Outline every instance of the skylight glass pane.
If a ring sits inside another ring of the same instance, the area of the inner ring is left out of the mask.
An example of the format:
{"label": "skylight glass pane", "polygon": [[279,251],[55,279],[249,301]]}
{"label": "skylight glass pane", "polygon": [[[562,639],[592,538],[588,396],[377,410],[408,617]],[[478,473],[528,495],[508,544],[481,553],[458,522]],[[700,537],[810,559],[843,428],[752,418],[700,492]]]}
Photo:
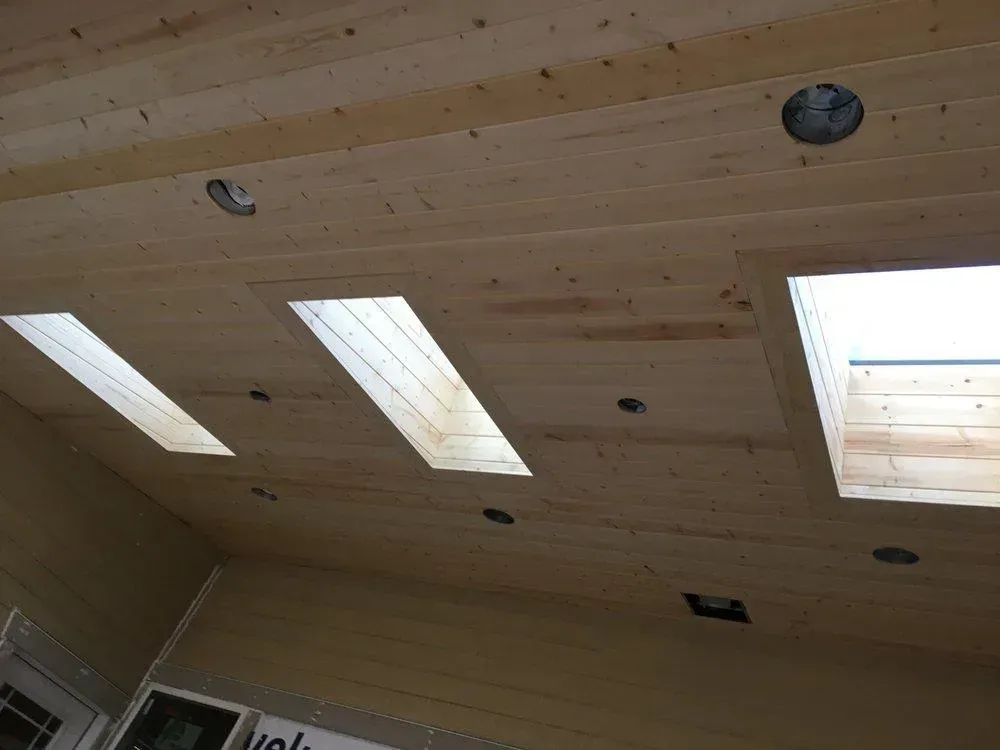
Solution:
{"label": "skylight glass pane", "polygon": [[1000,285],[1000,266],[987,266],[812,277],[813,288],[820,288],[845,326],[851,345],[847,354],[852,362],[886,363],[935,362],[1000,362],[1000,338],[996,334],[997,310],[995,298]]}
{"label": "skylight glass pane", "polygon": [[432,468],[523,475],[531,475],[528,469],[403,297],[384,297],[288,302],[291,307]]}
{"label": "skylight glass pane", "polygon": [[232,456],[234,454],[147,380],[71,314],[66,313],[2,316],[3,321],[66,371],[168,451]]}

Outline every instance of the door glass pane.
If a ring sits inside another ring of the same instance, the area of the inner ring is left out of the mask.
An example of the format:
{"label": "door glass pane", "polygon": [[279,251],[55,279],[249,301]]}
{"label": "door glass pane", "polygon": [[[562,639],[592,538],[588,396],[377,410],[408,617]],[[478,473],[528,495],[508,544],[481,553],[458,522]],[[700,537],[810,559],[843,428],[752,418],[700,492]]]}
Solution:
{"label": "door glass pane", "polygon": [[14,689],[7,699],[8,704],[18,712],[40,726],[45,726],[48,721],[53,718],[50,713],[26,696]]}
{"label": "door glass pane", "polygon": [[153,692],[118,745],[118,750],[220,750],[239,717],[236,713],[157,692]]}
{"label": "door glass pane", "polygon": [[23,717],[19,715],[5,705],[0,711],[0,750],[27,750],[42,730]]}
{"label": "door glass pane", "polygon": [[62,724],[60,720],[23,694],[8,684],[4,684],[0,690],[0,750],[43,750]]}

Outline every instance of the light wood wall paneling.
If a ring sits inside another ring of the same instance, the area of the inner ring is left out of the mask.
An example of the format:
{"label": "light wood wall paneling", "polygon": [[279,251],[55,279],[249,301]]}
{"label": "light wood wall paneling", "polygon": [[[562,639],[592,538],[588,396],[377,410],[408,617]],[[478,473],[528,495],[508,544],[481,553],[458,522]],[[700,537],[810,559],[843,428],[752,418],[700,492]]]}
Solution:
{"label": "light wood wall paneling", "polygon": [[[929,748],[960,739],[975,748],[992,730],[993,671],[871,646],[823,640],[778,641],[731,624],[674,623],[501,595],[480,594],[444,587],[410,586],[383,580],[241,562],[228,572],[171,658],[177,664],[459,730],[524,747],[661,748],[691,743],[743,750],[793,743],[809,748],[874,747],[885,738]],[[912,724],[913,701],[925,695],[913,685],[929,678],[952,699],[929,698],[924,710],[939,719]],[[899,690],[913,690],[913,699],[885,703],[884,694],[899,695]],[[719,671],[742,679],[718,679]],[[846,711],[855,719],[845,723],[840,718]]]}
{"label": "light wood wall paneling", "polygon": [[218,560],[217,552],[204,540],[102,465],[61,441],[47,427],[4,395],[0,400],[5,429],[0,436],[0,456],[7,466],[0,504],[5,539],[0,556],[0,591],[6,605],[20,607],[26,615],[128,693],[134,688]]}
{"label": "light wood wall paneling", "polygon": [[[653,572],[637,560],[632,568],[615,570],[600,576],[582,574],[580,566],[527,556],[519,560],[482,555],[471,549],[460,559],[431,562],[430,545],[399,547],[398,560],[406,563],[409,575],[459,586],[532,595],[546,600],[593,604],[623,612],[641,611],[676,616],[685,611],[679,597],[675,599],[677,588],[689,587],[723,596],[742,596],[755,606],[755,625],[767,632],[792,636],[805,630],[844,637],[872,639],[880,632],[892,631],[892,641],[914,647],[955,652],[964,658],[992,663],[997,658],[994,632],[987,608],[980,611],[981,616],[968,617],[932,612],[902,601],[869,604],[835,597],[818,597],[815,592],[796,593],[785,588],[779,593],[772,584],[762,589],[735,578],[679,578],[676,583],[658,576],[655,559],[647,563]],[[286,539],[285,544],[277,543],[267,557],[275,561],[298,565],[324,556],[324,552],[310,554],[299,544],[294,546]],[[365,570],[388,574],[394,567],[383,558],[368,555],[363,548],[344,541],[342,544]],[[252,548],[239,539],[227,537],[228,548],[240,555]],[[827,562],[839,565],[850,562],[851,556],[828,557]],[[542,580],[537,577],[538,566],[545,566],[548,575]],[[782,564],[792,566],[804,564],[789,557]],[[286,538],[275,532],[276,541]],[[801,622],[817,623],[806,628]]]}
{"label": "light wood wall paneling", "polygon": [[957,458],[968,457],[990,459],[1000,458],[1000,427],[981,427],[927,426],[880,424],[856,424],[851,426],[845,445],[846,452],[859,453],[875,453],[887,455],[932,456]]}

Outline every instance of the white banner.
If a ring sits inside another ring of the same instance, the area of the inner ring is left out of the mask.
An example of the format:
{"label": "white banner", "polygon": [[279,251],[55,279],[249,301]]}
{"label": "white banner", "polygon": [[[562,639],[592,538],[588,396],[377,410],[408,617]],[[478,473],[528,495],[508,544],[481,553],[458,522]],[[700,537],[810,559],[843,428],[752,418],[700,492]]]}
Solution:
{"label": "white banner", "polygon": [[394,750],[385,746],[320,729],[310,725],[297,723],[276,717],[264,715],[260,720],[255,730],[249,737],[245,746],[246,750]]}

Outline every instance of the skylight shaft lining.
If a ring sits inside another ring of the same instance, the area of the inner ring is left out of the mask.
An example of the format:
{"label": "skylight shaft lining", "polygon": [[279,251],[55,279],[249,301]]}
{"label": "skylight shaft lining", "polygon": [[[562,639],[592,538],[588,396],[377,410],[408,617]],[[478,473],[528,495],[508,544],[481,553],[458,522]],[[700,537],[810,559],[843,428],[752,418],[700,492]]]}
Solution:
{"label": "skylight shaft lining", "polygon": [[291,308],[432,468],[526,475],[530,472],[402,296],[289,302]]}
{"label": "skylight shaft lining", "polygon": [[30,343],[148,436],[169,451],[233,456],[233,453],[146,379],[70,313],[52,313],[4,317],[0,318]]}
{"label": "skylight shaft lining", "polygon": [[[308,302],[300,303],[290,303],[292,307],[329,351],[380,409],[421,453],[430,455],[433,448],[440,440],[440,433],[425,416],[412,407],[402,394],[395,390],[386,375],[390,374],[387,369],[380,373],[348,341],[350,328],[338,328],[337,321],[345,322],[344,318],[324,314],[335,310],[330,305],[340,304],[338,300],[328,300],[321,303]],[[349,313],[345,306],[344,312]]]}
{"label": "skylight shaft lining", "polygon": [[457,389],[465,387],[463,379],[434,340],[420,322],[417,316],[402,298],[376,298],[375,302],[387,313],[392,320],[428,358],[439,370]]}
{"label": "skylight shaft lining", "polygon": [[994,335],[993,291],[1000,282],[1000,266],[984,267],[852,273],[790,277],[789,285],[810,375],[840,495],[848,497],[1000,507],[1000,486],[996,445],[1000,435],[1000,385],[995,374],[1000,346]]}
{"label": "skylight shaft lining", "polygon": [[[158,410],[178,425],[197,425],[197,423],[171,402],[172,409],[159,408],[157,402],[162,394],[137,371],[118,373],[113,377],[108,372],[120,368],[123,360],[74,319],[31,320],[31,316],[21,316],[18,325],[8,320],[9,324],[53,360],[72,373],[72,368],[86,369],[93,372],[96,377],[104,376],[108,379],[102,385],[128,401],[133,397],[143,402],[152,410]],[[122,382],[122,374],[132,378],[132,383]],[[66,345],[71,339],[78,345],[71,347]],[[88,361],[83,352],[92,357],[95,361]]]}
{"label": "skylight shaft lining", "polygon": [[[435,345],[429,348],[418,346],[407,332],[380,303],[383,299],[353,299],[343,301],[344,307],[389,351],[390,355],[399,361],[403,368],[408,373],[437,399],[446,412],[450,410],[461,382],[460,376],[457,384],[445,374],[434,360]],[[417,363],[425,364],[421,372],[416,367]],[[445,357],[438,349],[437,353],[440,358]],[[429,364],[434,370],[428,371]]]}
{"label": "skylight shaft lining", "polygon": [[[358,381],[357,373],[363,373],[379,380],[408,400],[412,408],[424,407],[420,410],[439,430],[443,426],[453,395],[428,386],[400,355],[399,347],[393,345],[393,334],[404,335],[394,325],[388,330],[383,326],[369,325],[359,315],[365,312],[344,303],[353,301],[330,300],[317,303],[306,303],[304,307],[312,313],[319,324],[326,328],[330,335],[339,340],[338,348],[343,351],[340,344],[350,350],[354,356],[345,355],[354,362],[352,373]],[[437,404],[429,403],[423,397],[428,393],[436,399]],[[366,379],[375,391],[381,391],[378,385]]]}

